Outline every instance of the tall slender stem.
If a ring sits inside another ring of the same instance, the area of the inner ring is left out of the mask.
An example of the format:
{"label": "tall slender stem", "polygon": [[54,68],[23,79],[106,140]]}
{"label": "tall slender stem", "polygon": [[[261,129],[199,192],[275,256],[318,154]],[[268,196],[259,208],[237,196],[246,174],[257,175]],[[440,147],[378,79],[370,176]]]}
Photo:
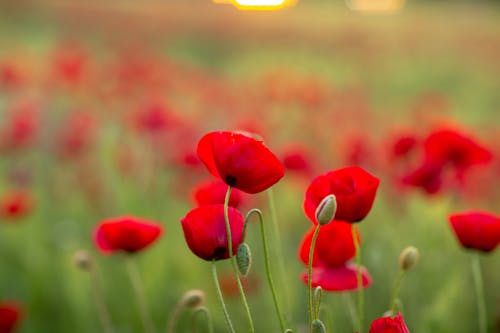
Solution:
{"label": "tall slender stem", "polygon": [[89,272],[91,280],[90,282],[93,296],[97,311],[98,316],[102,326],[105,333],[114,333],[114,331],[110,315],[107,307],[104,301],[103,296],[102,287],[100,283],[99,277],[95,267],[91,267]]}
{"label": "tall slender stem", "polygon": [[397,301],[401,286],[402,281],[405,274],[405,270],[401,269],[400,269],[394,285],[391,301],[389,309],[391,310],[392,315],[396,315],[397,305]]}
{"label": "tall slender stem", "polygon": [[486,308],[483,283],[479,254],[474,252],[472,259],[472,268],[475,288],[478,313],[479,323],[479,333],[487,333],[487,325]]}
{"label": "tall slender stem", "polygon": [[254,333],[254,327],[252,318],[248,304],[246,298],[239,274],[237,265],[236,260],[233,254],[232,244],[232,240],[230,224],[228,213],[229,201],[231,190],[231,186],[228,186],[228,189],[226,193],[224,205],[224,216],[226,227],[228,246],[229,257],[237,283],[242,302],[247,316],[249,327],[249,332]]}
{"label": "tall slender stem", "polygon": [[247,221],[252,213],[258,214],[261,230],[261,235],[263,247],[265,262],[266,273],[269,285],[271,291],[276,312],[280,325],[281,332],[285,332],[285,324],[281,313],[279,304],[274,284],[272,277],[271,270],[268,248],[262,212],[258,209],[253,209],[248,212],[245,220]]}
{"label": "tall slender stem", "polygon": [[271,218],[273,229],[275,244],[275,250],[276,254],[279,259],[278,261],[279,278],[282,289],[281,295],[285,306],[285,310],[284,316],[287,320],[287,312],[290,312],[289,306],[288,295],[288,286],[286,278],[286,272],[283,259],[284,258],[283,254],[281,237],[280,234],[278,221],[275,202],[274,197],[274,192],[272,188],[267,189],[268,200]]}
{"label": "tall slender stem", "polygon": [[154,327],[147,304],[144,291],[142,287],[142,284],[140,276],[132,257],[128,257],[127,260],[127,269],[138,304],[139,309],[145,332],[150,333],[154,333],[155,331]]}
{"label": "tall slender stem", "polygon": [[309,323],[310,331],[312,331],[312,324],[314,317],[313,310],[313,306],[312,283],[312,271],[313,261],[314,249],[315,245],[320,229],[321,225],[319,223],[316,227],[312,237],[310,249],[309,253],[308,268],[308,299],[309,319]]}
{"label": "tall slender stem", "polygon": [[213,260],[212,263],[212,274],[217,294],[220,303],[222,307],[225,319],[231,333],[235,333],[235,331],[225,304],[220,285],[218,280],[216,267],[215,260]]}
{"label": "tall slender stem", "polygon": [[353,224],[352,229],[352,235],[355,248],[356,252],[356,265],[357,275],[358,297],[358,328],[359,332],[363,332],[364,312],[364,297],[362,277],[361,262],[361,250],[357,233],[357,226]]}
{"label": "tall slender stem", "polygon": [[202,306],[195,309],[192,315],[192,331],[193,333],[196,332],[195,326],[196,320],[195,320],[197,315],[200,313],[204,313],[206,317],[207,321],[207,324],[209,333],[214,333],[213,325],[211,317],[209,312],[207,308],[203,306]]}

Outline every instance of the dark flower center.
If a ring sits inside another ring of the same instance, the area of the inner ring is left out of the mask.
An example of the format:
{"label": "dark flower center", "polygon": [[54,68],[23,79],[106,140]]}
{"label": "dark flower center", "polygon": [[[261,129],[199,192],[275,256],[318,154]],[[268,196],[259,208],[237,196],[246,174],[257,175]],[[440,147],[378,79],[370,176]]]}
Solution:
{"label": "dark flower center", "polygon": [[232,187],[234,187],[236,184],[236,178],[233,176],[228,174],[228,175],[225,176],[225,183]]}
{"label": "dark flower center", "polygon": [[226,248],[224,247],[220,247],[220,246],[215,248],[213,254],[212,253],[212,258],[217,260],[218,259],[225,259]]}

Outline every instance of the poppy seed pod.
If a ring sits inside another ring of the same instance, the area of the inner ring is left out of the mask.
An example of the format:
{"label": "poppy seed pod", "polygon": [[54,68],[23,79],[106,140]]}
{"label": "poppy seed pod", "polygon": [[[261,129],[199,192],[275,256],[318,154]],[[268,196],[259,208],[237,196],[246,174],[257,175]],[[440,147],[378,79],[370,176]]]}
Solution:
{"label": "poppy seed pod", "polygon": [[418,250],[416,247],[410,246],[404,249],[401,253],[399,259],[399,263],[400,269],[401,269],[405,271],[409,270],[416,266],[419,260],[420,255]]}
{"label": "poppy seed pod", "polygon": [[330,223],[334,219],[337,207],[337,204],[335,195],[331,194],[323,199],[320,203],[316,209],[315,215],[316,219],[320,225],[324,225]]}

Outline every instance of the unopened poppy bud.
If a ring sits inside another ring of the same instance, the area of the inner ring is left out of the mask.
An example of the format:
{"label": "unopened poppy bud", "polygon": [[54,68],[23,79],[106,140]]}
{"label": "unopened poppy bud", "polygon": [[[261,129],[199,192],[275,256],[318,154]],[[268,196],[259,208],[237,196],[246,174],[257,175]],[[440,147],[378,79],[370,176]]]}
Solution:
{"label": "unopened poppy bud", "polygon": [[84,250],[78,250],[74,255],[74,262],[77,267],[83,270],[89,271],[92,267],[92,259],[88,251]]}
{"label": "unopened poppy bud", "polygon": [[236,259],[239,272],[244,276],[248,276],[247,275],[250,269],[252,261],[251,258],[251,253],[250,248],[247,243],[241,243],[237,250]]}
{"label": "unopened poppy bud", "polygon": [[337,207],[337,203],[335,195],[331,194],[323,199],[318,206],[316,210],[315,215],[316,219],[320,225],[325,225],[331,222],[334,218],[336,213]]}
{"label": "unopened poppy bud", "polygon": [[205,296],[204,291],[195,289],[196,290],[190,290],[185,293],[179,302],[179,304],[181,307],[194,309],[199,307],[203,305],[205,300]]}
{"label": "unopened poppy bud", "polygon": [[419,253],[418,249],[412,246],[409,246],[402,251],[399,258],[399,265],[402,270],[406,271],[414,267],[418,263],[419,259]]}
{"label": "unopened poppy bud", "polygon": [[326,333],[326,328],[322,321],[318,319],[315,319],[312,323],[312,333]]}

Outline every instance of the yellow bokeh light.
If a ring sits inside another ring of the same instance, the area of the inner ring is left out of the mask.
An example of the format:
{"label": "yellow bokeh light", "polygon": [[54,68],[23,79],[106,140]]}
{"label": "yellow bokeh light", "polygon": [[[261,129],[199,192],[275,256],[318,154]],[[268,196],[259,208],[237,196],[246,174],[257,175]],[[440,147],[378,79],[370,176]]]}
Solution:
{"label": "yellow bokeh light", "polygon": [[277,10],[294,5],[297,0],[212,0],[213,2],[218,3],[222,3],[226,4],[228,3],[233,4],[237,8],[241,10]]}
{"label": "yellow bokeh light", "polygon": [[393,12],[401,9],[405,5],[405,0],[345,0],[349,8],[354,11],[369,12]]}

